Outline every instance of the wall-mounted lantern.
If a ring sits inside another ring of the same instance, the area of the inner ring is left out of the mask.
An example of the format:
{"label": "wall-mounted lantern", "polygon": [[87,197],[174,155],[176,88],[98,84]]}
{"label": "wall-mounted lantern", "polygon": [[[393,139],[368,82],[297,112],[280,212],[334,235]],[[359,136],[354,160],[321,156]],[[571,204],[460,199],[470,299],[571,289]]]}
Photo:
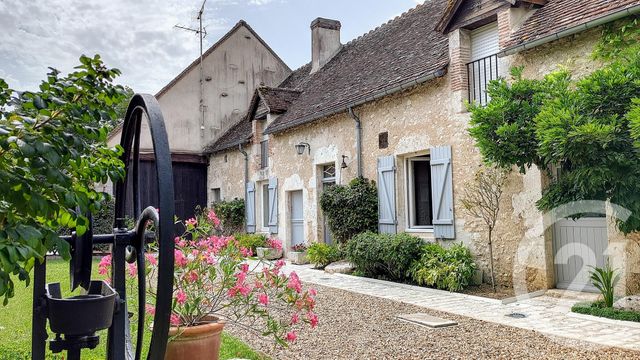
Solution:
{"label": "wall-mounted lantern", "polygon": [[298,155],[302,155],[305,151],[305,148],[309,149],[308,150],[309,156],[310,154],[310,146],[308,143],[304,142],[300,142],[299,144],[295,145],[296,151]]}
{"label": "wall-mounted lantern", "polygon": [[348,167],[348,165],[345,160],[346,159],[349,157],[345,155],[342,155],[342,160],[341,169],[344,169]]}

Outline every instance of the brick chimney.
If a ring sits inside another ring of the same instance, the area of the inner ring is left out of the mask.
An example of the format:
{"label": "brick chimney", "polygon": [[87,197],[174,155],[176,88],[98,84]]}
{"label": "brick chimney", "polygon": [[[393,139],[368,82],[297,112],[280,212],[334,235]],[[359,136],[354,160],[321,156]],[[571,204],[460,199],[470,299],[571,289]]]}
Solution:
{"label": "brick chimney", "polygon": [[317,18],[311,23],[312,41],[312,65],[311,74],[317,71],[323,66],[330,61],[332,57],[338,53],[341,47],[340,34],[341,23],[336,20],[321,18]]}

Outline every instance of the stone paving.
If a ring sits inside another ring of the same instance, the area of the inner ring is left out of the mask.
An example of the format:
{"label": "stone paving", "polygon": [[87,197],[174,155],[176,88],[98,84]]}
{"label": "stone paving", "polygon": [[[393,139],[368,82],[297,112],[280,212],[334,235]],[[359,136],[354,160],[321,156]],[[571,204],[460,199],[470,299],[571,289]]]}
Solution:
{"label": "stone paving", "polygon": [[[287,265],[283,271],[295,271],[302,280],[306,282],[415,305],[430,309],[451,313],[485,321],[537,331],[543,334],[586,341],[605,346],[613,346],[640,351],[640,323],[603,319],[591,316],[571,313],[570,308],[578,300],[545,296],[522,300],[507,305],[498,300],[451,292],[347,275],[341,274],[329,274],[323,271],[313,269],[308,265]],[[519,319],[506,316],[513,313],[523,314],[527,316]]]}

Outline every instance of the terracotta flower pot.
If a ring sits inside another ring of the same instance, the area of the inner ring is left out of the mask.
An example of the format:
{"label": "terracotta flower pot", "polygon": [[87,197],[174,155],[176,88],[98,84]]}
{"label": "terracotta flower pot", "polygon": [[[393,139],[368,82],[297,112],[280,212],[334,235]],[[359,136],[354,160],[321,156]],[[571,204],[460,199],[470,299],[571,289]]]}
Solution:
{"label": "terracotta flower pot", "polygon": [[169,333],[170,338],[165,356],[165,360],[177,360],[181,359],[196,360],[218,360],[221,341],[221,334],[225,323],[213,319],[208,321],[196,326],[184,327],[179,328],[171,327]]}

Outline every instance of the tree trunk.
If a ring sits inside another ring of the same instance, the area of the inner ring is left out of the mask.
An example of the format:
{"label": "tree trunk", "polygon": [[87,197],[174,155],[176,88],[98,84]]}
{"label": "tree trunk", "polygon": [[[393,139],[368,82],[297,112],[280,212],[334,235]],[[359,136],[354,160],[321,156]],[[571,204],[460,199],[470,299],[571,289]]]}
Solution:
{"label": "tree trunk", "polygon": [[491,283],[494,294],[496,291],[495,279],[494,270],[494,261],[493,257],[492,238],[492,229],[490,226],[488,234],[489,240],[489,245],[490,265]]}

